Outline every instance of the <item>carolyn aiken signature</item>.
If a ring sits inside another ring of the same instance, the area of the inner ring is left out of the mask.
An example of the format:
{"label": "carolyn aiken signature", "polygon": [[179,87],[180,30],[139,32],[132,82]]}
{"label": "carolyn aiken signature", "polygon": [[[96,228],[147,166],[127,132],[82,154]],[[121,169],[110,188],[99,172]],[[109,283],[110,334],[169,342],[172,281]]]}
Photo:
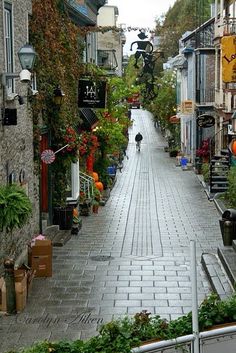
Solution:
{"label": "carolyn aiken signature", "polygon": [[16,322],[19,323],[27,325],[42,325],[45,327],[47,327],[61,324],[63,323],[68,325],[68,326],[81,324],[84,325],[99,325],[103,324],[103,318],[94,315],[90,312],[85,312],[85,313],[66,315],[68,316],[59,316],[61,317],[56,316],[54,317],[49,314],[39,317],[31,317],[27,315],[21,315],[16,317]]}

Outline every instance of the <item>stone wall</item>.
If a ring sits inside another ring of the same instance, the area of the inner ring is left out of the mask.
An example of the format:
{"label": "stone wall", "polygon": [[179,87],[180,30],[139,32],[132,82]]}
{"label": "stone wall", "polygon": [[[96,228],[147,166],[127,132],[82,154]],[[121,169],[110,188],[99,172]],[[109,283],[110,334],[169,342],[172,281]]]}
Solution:
{"label": "stone wall", "polygon": [[[0,184],[5,184],[11,180],[21,185],[26,191],[33,205],[33,214],[28,224],[22,229],[14,232],[13,235],[0,233],[0,261],[5,256],[12,252],[17,259],[27,248],[27,244],[34,234],[39,233],[39,186],[38,177],[35,173],[35,165],[33,151],[33,126],[31,105],[28,98],[28,83],[21,83],[18,78],[14,80],[15,82],[15,88],[14,92],[23,97],[24,104],[20,105],[17,98],[10,102],[3,99],[3,91],[1,87],[0,92],[0,104],[2,109],[4,101],[6,108],[17,108],[17,125],[7,126],[0,125]],[[31,1],[27,0],[12,0],[13,10],[13,16],[14,22],[13,26],[14,34],[14,72],[19,73],[21,69],[17,54],[19,48],[28,42],[28,18],[32,10]],[[5,71],[4,56],[4,49],[2,41],[0,41],[0,72]],[[0,22],[0,35],[3,39],[2,19]],[[2,6],[0,6],[0,18],[3,19]]]}

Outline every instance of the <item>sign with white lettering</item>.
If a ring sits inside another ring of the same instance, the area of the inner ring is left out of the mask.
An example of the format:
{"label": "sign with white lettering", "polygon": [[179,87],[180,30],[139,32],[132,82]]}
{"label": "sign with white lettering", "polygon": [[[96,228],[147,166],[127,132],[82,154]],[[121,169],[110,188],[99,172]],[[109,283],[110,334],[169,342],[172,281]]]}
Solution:
{"label": "sign with white lettering", "polygon": [[203,128],[207,128],[211,127],[215,125],[215,118],[213,116],[205,114],[202,115],[197,118],[197,124],[198,126]]}
{"label": "sign with white lettering", "polygon": [[79,80],[78,107],[81,108],[105,108],[106,106],[106,81],[94,81],[90,79],[81,79]]}

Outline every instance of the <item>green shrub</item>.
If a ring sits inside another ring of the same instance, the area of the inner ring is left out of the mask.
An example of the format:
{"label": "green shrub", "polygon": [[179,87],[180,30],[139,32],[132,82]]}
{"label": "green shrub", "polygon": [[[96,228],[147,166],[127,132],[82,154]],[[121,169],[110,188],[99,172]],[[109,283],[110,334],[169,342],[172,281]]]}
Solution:
{"label": "green shrub", "polygon": [[231,208],[232,207],[236,207],[236,167],[234,166],[235,167],[231,167],[228,174],[228,189],[225,194],[225,197],[228,202]]}
{"label": "green shrub", "polygon": [[[56,343],[46,342],[39,343],[27,349],[20,352],[22,353],[46,353],[50,352],[57,353],[109,353],[129,353],[133,347],[137,347],[143,342],[150,340],[162,340],[175,338],[192,333],[192,312],[169,322],[158,315],[153,316],[145,310],[134,315],[134,317],[126,317],[112,321],[103,325],[100,329],[98,335],[84,342],[80,340],[69,342],[61,341]],[[222,302],[217,295],[213,293],[203,301],[199,308],[199,327],[201,332],[214,325],[219,324],[228,323],[236,321],[236,294]]]}
{"label": "green shrub", "polygon": [[210,172],[209,163],[203,163],[201,167],[201,171],[203,176],[204,181],[207,183],[209,182]]}
{"label": "green shrub", "polygon": [[32,212],[32,206],[30,201],[23,188],[18,185],[15,184],[11,185],[0,185],[0,231],[6,230],[6,232],[11,232],[15,229],[20,228],[27,222]]}

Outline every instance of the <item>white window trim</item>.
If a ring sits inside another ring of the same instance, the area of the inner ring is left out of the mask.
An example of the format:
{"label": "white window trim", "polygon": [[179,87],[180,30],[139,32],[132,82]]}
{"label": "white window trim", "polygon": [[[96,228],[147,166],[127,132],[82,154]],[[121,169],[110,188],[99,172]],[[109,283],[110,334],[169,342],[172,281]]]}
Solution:
{"label": "white window trim", "polygon": [[[13,10],[13,6],[11,2],[4,1],[6,2],[3,3],[4,9],[3,23],[4,39],[4,53],[5,71],[8,72],[14,72],[14,31]],[[6,45],[6,35],[7,37],[6,29],[6,25],[5,21],[6,19],[6,15],[7,11],[10,15],[10,22],[11,20],[10,26],[10,30],[11,52],[10,65],[11,67],[9,68],[7,48]],[[8,93],[13,93],[15,90],[15,84],[14,79],[8,80],[7,87]]]}

